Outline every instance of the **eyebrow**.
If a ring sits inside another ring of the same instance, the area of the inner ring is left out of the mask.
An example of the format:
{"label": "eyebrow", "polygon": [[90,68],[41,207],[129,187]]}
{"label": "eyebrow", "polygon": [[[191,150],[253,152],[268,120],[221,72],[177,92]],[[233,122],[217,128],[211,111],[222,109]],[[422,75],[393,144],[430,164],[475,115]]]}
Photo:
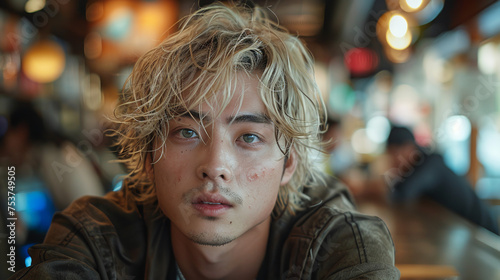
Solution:
{"label": "eyebrow", "polygon": [[207,116],[207,114],[201,114],[197,111],[193,110],[190,110],[183,113],[184,114],[179,115],[179,117],[184,118],[194,118],[194,119],[199,121],[207,119],[208,120],[210,120],[210,117]]}
{"label": "eyebrow", "polygon": [[[261,113],[245,113],[240,115],[228,117],[226,121],[228,124],[235,123],[243,123],[247,122],[254,123],[271,124],[272,122],[270,118],[266,115]],[[211,118],[206,114],[194,110],[190,110],[179,116],[183,118],[193,118],[199,121],[205,120],[209,122],[211,121]]]}
{"label": "eyebrow", "polygon": [[232,116],[227,119],[228,124],[229,123],[240,123],[249,122],[253,123],[272,124],[271,120],[268,116],[264,114],[259,113],[257,114],[244,114],[236,116]]}

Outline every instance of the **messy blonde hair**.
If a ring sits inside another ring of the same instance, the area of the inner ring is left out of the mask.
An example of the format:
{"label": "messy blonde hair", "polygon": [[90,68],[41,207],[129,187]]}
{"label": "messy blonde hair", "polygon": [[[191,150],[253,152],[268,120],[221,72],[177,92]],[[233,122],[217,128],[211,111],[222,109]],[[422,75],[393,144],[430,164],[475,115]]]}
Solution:
{"label": "messy blonde hair", "polygon": [[[168,136],[168,121],[208,101],[216,93],[222,102],[217,107],[222,111],[232,98],[234,91],[232,87],[238,73],[257,74],[260,81],[260,95],[267,109],[268,116],[275,125],[276,140],[285,157],[293,150],[297,161],[296,171],[287,185],[281,187],[273,213],[281,213],[286,207],[292,212],[299,209],[308,198],[302,191],[304,187],[318,184],[320,172],[312,161],[311,150],[319,147],[319,131],[324,113],[324,105],[314,79],[312,57],[297,37],[291,35],[268,18],[263,8],[233,5],[229,6],[218,3],[201,9],[184,19],[178,31],[139,59],[124,88],[123,101],[115,112],[116,121],[119,125],[115,133],[122,161],[128,165],[130,171],[126,179],[128,188],[133,188],[137,200],[157,203],[157,199],[154,184],[147,176],[148,158],[159,149],[164,153],[164,145],[155,150],[153,143],[159,140],[164,144]],[[188,89],[195,94],[181,94]]]}

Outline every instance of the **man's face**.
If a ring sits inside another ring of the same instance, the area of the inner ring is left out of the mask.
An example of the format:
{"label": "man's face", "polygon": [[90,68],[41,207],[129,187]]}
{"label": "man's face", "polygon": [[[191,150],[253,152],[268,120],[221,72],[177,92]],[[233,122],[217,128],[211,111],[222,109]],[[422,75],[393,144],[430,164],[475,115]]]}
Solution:
{"label": "man's face", "polygon": [[[265,107],[259,95],[259,83],[256,77],[249,77],[240,73],[233,99],[220,115],[215,114],[213,109],[207,104],[202,104],[200,111],[192,111],[169,121],[169,131],[163,156],[159,158],[160,151],[153,158],[154,178],[159,205],[163,212],[171,221],[171,226],[196,243],[210,245],[223,245],[251,231],[257,231],[263,222],[268,221],[276,201],[279,187],[287,183],[295,170],[295,166],[293,152],[286,162],[276,142],[274,125],[267,116]],[[209,124],[203,128],[198,122]],[[185,94],[196,94],[191,91]],[[160,142],[156,141],[157,149]]]}

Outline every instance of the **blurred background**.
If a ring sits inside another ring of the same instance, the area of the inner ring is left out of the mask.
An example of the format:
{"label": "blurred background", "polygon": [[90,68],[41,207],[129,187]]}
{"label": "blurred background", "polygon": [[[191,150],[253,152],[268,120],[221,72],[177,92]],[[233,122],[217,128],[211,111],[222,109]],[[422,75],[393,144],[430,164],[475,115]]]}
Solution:
{"label": "blurred background", "polygon": [[[385,147],[391,125],[401,125],[410,128],[418,145],[431,147],[442,155],[448,168],[469,182],[477,196],[498,212],[500,197],[500,3],[493,0],[338,0],[254,0],[256,4],[267,7],[273,12],[272,17],[303,40],[314,56],[316,78],[328,107],[332,130],[325,137],[334,138],[327,157],[321,163],[327,171],[344,181],[356,198],[385,197],[390,166]],[[100,195],[120,187],[120,176],[126,172],[122,165],[114,162],[116,155],[105,132],[111,126],[106,116],[112,115],[123,85],[138,57],[177,30],[179,19],[211,1],[150,0],[138,1],[98,0],[3,0],[0,4],[0,162],[2,168],[2,203],[8,199],[5,188],[7,166],[16,166],[16,211],[20,218],[18,235],[19,253],[18,265],[25,261],[29,265],[26,248],[42,240],[54,212],[62,209],[75,199],[86,194]]]}

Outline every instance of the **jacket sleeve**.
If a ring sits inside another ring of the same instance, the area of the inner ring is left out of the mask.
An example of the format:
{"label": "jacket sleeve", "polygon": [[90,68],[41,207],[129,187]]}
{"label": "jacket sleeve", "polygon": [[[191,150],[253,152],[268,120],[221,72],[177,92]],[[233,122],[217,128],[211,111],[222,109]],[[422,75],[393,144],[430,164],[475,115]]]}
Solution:
{"label": "jacket sleeve", "polygon": [[395,251],[393,242],[390,234],[384,222],[377,217],[368,216],[353,212],[339,212],[331,218],[337,220],[333,223],[334,227],[330,228],[324,236],[320,246],[316,248],[317,252],[313,267],[318,267],[318,272],[311,279],[382,279],[384,280],[400,278],[399,270],[395,267]]}
{"label": "jacket sleeve", "polygon": [[292,231],[283,248],[283,259],[292,260],[282,270],[283,279],[381,279],[385,280],[394,279],[399,279],[399,271],[395,266],[395,248],[390,234],[385,224],[380,218],[357,213],[343,196],[337,196],[326,205],[317,209],[311,217],[301,220]]}

